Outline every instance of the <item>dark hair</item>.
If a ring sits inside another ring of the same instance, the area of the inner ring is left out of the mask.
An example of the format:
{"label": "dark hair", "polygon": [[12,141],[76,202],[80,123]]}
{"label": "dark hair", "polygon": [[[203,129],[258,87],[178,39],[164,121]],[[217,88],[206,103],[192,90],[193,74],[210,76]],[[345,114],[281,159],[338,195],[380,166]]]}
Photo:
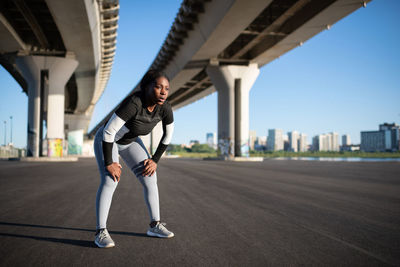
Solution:
{"label": "dark hair", "polygon": [[165,77],[168,81],[169,83],[169,79],[167,75],[163,72],[159,70],[149,69],[143,77],[140,83],[140,87],[141,91],[145,91],[147,87],[151,84],[156,82],[157,79],[161,77]]}

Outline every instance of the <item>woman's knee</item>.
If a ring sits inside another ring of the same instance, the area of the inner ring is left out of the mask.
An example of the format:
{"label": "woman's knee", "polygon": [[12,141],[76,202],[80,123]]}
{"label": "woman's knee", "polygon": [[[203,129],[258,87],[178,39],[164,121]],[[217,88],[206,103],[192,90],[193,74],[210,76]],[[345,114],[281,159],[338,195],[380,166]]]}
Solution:
{"label": "woman's knee", "polygon": [[117,181],[114,181],[113,177],[109,175],[105,175],[102,179],[103,179],[103,183],[102,184],[107,187],[112,188],[116,189],[115,188],[117,187],[118,183]]}
{"label": "woman's knee", "polygon": [[153,188],[151,187],[157,186],[157,176],[156,171],[153,175],[149,176],[142,176],[138,177],[141,181],[144,187],[149,188]]}

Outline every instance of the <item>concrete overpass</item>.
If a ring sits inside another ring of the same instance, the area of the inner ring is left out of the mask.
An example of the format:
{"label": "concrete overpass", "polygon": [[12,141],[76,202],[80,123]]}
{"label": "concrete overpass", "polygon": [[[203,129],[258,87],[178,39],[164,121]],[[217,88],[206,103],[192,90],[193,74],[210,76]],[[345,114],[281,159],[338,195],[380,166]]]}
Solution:
{"label": "concrete overpass", "polygon": [[[210,0],[184,0],[172,26],[162,46],[150,68],[163,69],[171,79],[171,87],[169,100],[175,110],[189,104],[214,92],[218,91],[218,137],[219,153],[225,157],[232,157],[245,155],[248,150],[249,128],[249,92],[259,73],[260,68],[294,48],[300,46],[306,41],[320,32],[329,28],[338,21],[361,7],[365,6],[370,1],[350,0],[232,0],[225,1]],[[152,132],[151,147],[157,146],[161,129],[160,125]],[[95,127],[90,131],[89,136],[93,136],[96,130],[105,123],[118,106]],[[129,95],[140,88],[138,84]]]}
{"label": "concrete overpass", "polygon": [[42,154],[43,122],[46,121],[49,153],[60,156],[62,152],[62,142],[67,132],[79,130],[83,133],[87,131],[94,107],[103,92],[109,78],[115,54],[119,5],[118,0],[70,0],[66,1],[48,0],[1,0],[0,5],[0,63],[16,80],[28,96],[28,133],[27,152],[28,156],[38,156]]}

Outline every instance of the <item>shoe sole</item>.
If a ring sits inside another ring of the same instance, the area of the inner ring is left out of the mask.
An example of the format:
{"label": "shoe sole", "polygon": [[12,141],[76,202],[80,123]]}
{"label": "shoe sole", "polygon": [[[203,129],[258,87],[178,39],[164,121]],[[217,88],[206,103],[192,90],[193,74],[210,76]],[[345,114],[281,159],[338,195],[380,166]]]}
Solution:
{"label": "shoe sole", "polygon": [[170,238],[174,237],[174,234],[173,234],[169,236],[167,236],[151,232],[152,231],[147,231],[147,235],[149,236],[163,238]]}
{"label": "shoe sole", "polygon": [[100,248],[110,248],[115,247],[115,244],[109,244],[105,246],[100,245],[97,241],[94,241],[95,244]]}

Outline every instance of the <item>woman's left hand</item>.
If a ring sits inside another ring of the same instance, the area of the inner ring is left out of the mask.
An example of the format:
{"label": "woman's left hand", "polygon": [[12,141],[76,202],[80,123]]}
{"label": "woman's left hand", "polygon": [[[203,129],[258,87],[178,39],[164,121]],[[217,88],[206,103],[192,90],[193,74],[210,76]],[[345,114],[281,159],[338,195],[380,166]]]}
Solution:
{"label": "woman's left hand", "polygon": [[155,172],[157,167],[157,163],[156,163],[151,159],[148,159],[144,160],[144,165],[145,167],[142,173],[143,176],[152,176]]}

